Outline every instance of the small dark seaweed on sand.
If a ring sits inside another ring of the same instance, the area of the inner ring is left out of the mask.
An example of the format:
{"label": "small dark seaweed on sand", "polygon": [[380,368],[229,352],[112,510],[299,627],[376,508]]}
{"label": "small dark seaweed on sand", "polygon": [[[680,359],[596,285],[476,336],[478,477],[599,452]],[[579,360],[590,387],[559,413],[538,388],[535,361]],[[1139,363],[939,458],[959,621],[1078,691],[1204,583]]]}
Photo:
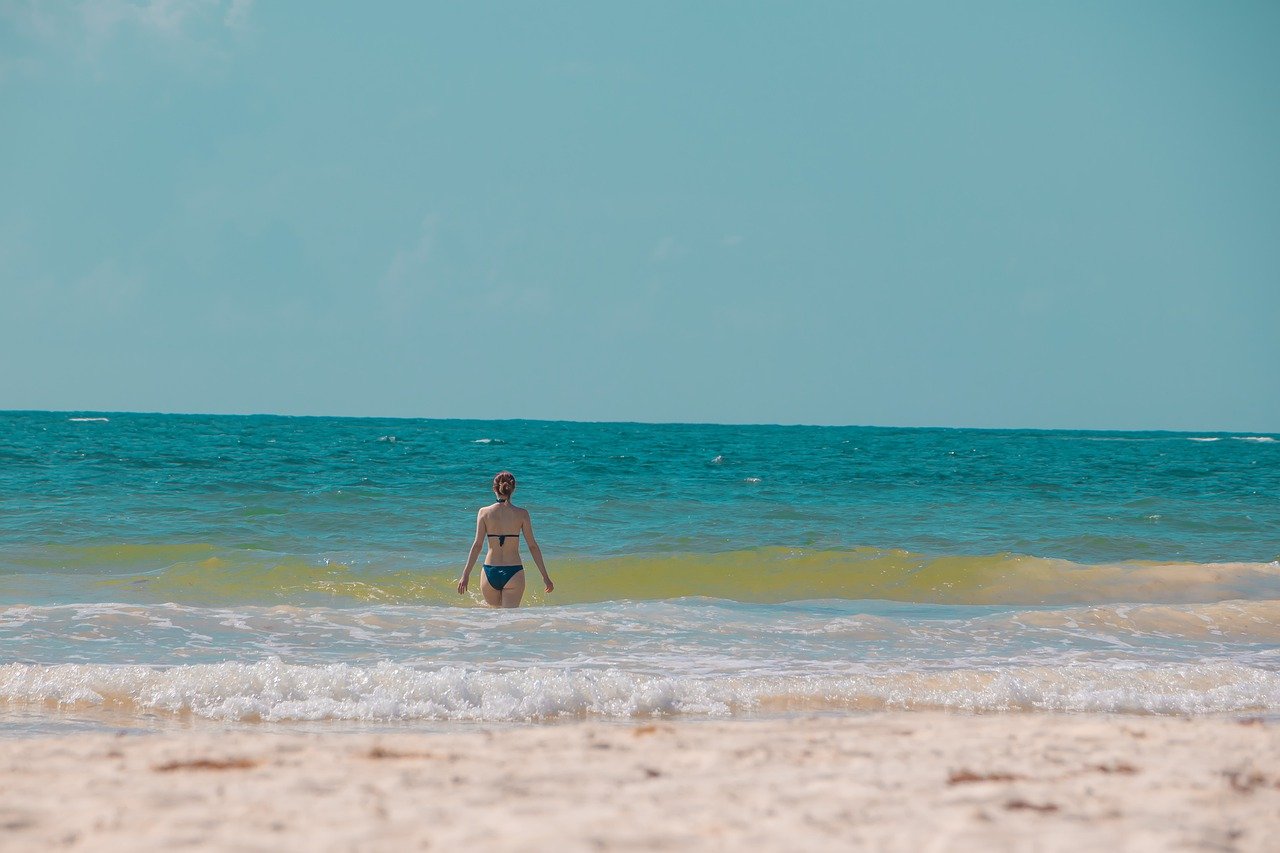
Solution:
{"label": "small dark seaweed on sand", "polygon": [[1092,765],[1091,769],[1104,773],[1129,775],[1136,774],[1138,771],[1136,767],[1127,763],[1121,762],[1115,762],[1110,764],[1104,764]]}
{"label": "small dark seaweed on sand", "polygon": [[367,757],[371,759],[397,759],[420,758],[434,758],[434,754],[423,752],[401,752],[378,746],[373,748],[367,753]]}
{"label": "small dark seaweed on sand", "polygon": [[209,759],[205,758],[186,761],[173,761],[152,768],[157,772],[170,772],[178,770],[217,770],[250,769],[257,766],[259,762],[248,759]]}
{"label": "small dark seaweed on sand", "polygon": [[1271,787],[1280,788],[1280,781],[1273,781],[1261,773],[1256,771],[1248,773],[1241,771],[1227,771],[1222,774],[1227,778],[1232,789],[1239,793],[1251,793],[1259,787]]}
{"label": "small dark seaweed on sand", "polygon": [[1042,813],[1051,813],[1059,810],[1059,806],[1051,803],[1036,804],[1020,799],[1008,801],[1005,805],[1006,810],[1030,810]]}
{"label": "small dark seaweed on sand", "polygon": [[1014,781],[1024,778],[1015,774],[1003,772],[980,774],[970,770],[964,769],[958,771],[954,771],[948,776],[947,785],[953,785],[978,782],[1003,782]]}

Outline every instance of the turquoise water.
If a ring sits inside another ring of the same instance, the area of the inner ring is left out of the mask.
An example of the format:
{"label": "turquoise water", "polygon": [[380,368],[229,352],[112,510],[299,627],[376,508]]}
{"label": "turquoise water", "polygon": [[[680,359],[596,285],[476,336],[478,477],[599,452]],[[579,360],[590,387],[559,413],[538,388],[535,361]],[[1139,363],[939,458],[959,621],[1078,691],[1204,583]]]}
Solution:
{"label": "turquoise water", "polygon": [[[1273,435],[1070,432],[351,419],[21,412],[0,414],[0,701],[11,726],[68,718],[372,721],[548,720],[567,716],[722,715],[892,707],[991,710],[1097,710],[1186,713],[1280,710],[1280,441]],[[558,589],[549,597],[532,583],[522,612],[491,612],[453,590],[493,474],[514,470]]]}

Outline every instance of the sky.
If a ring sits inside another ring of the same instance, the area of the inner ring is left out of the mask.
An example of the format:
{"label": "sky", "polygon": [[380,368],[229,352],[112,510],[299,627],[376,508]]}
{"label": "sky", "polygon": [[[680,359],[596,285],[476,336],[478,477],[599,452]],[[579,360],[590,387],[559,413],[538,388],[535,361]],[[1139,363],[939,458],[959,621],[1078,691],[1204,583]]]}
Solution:
{"label": "sky", "polygon": [[979,427],[1280,431],[1280,3],[805,2],[272,3],[247,0],[0,0],[0,409]]}

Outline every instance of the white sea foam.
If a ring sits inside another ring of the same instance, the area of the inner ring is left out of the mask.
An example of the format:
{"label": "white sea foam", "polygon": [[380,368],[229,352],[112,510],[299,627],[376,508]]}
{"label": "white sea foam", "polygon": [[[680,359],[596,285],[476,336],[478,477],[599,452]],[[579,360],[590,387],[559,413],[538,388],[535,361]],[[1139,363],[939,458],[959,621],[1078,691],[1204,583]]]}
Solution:
{"label": "white sea foam", "polygon": [[1198,442],[1216,442],[1221,440],[1220,437],[1192,437],[1187,440]]}
{"label": "white sea foam", "polygon": [[397,443],[397,437],[393,435],[386,435],[379,437],[378,442]]}
{"label": "white sea foam", "polygon": [[1265,436],[1232,436],[1234,440],[1244,441],[1258,443],[1275,443],[1276,439]]}
{"label": "white sea foam", "polygon": [[257,662],[178,666],[166,669],[132,665],[0,665],[0,702],[85,707],[101,706],[144,713],[166,712],[232,721],[345,720],[533,721],[569,717],[623,718],[660,715],[724,716],[793,710],[952,709],[971,711],[1056,711],[1185,714],[1280,711],[1280,673],[1229,663],[1156,666],[1131,664],[926,671],[866,671],[837,676],[754,677],[669,677],[618,670],[559,670],[536,668],[486,671],[448,666],[429,670],[387,663],[365,666],[342,664],[303,666],[270,659]]}
{"label": "white sea foam", "polygon": [[103,417],[74,417],[67,419],[71,422],[109,422],[109,418]]}
{"label": "white sea foam", "polygon": [[472,443],[481,444],[505,444],[504,440],[492,438],[481,438],[473,441]]}

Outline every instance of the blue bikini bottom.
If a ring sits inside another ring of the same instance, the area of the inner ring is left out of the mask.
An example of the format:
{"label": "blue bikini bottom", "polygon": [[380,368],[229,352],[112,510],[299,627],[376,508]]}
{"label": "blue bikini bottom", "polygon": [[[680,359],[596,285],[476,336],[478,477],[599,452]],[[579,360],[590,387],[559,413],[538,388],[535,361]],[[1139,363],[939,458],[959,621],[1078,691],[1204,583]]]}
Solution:
{"label": "blue bikini bottom", "polygon": [[483,568],[484,574],[490,586],[496,590],[501,591],[515,574],[524,570],[522,565],[499,566],[492,566],[484,563]]}

